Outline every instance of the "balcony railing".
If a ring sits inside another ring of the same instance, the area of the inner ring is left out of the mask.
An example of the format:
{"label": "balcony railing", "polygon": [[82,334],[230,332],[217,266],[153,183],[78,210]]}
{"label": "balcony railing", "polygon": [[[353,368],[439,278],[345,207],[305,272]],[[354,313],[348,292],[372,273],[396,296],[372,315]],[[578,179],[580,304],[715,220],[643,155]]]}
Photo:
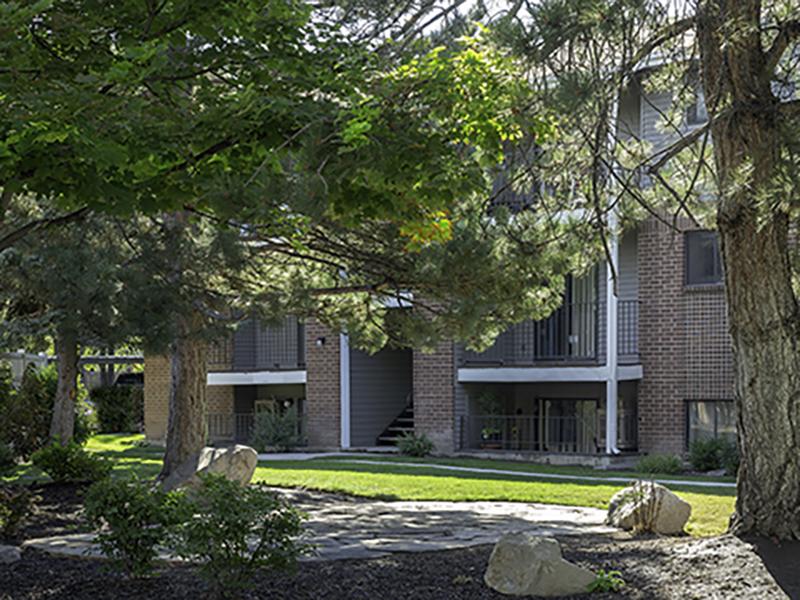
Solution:
{"label": "balcony railing", "polygon": [[638,358],[639,300],[618,300],[618,353],[621,359]]}
{"label": "balcony railing", "polygon": [[293,317],[287,317],[280,325],[264,325],[254,319],[243,321],[232,336],[212,344],[210,348],[208,366],[210,371],[230,371],[243,372],[277,370],[296,370],[305,368],[305,336],[304,325]]}
{"label": "balcony railing", "polygon": [[540,362],[590,362],[596,360],[598,355],[598,302],[575,302],[563,305],[546,319],[539,321],[528,321],[515,325],[498,337],[494,345],[482,353],[465,351],[463,358],[464,364],[477,364],[524,365]]}
{"label": "balcony railing", "polygon": [[496,415],[469,415],[461,417],[461,448],[468,449],[585,454],[598,454],[604,446],[603,440],[599,439],[597,419],[580,416]]}
{"label": "balcony railing", "polygon": [[[252,413],[212,413],[208,415],[208,439],[213,442],[232,442],[248,444],[252,442],[256,414]],[[297,422],[297,433],[300,440],[305,439],[305,419],[300,415]]]}

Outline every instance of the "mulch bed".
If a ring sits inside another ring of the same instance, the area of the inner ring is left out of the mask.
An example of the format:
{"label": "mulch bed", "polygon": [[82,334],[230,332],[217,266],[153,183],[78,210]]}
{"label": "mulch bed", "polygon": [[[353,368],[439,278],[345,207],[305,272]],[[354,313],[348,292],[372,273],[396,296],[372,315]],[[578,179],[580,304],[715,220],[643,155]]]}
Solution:
{"label": "mulch bed", "polygon": [[[579,598],[693,599],[720,598],[766,600],[789,597],[800,600],[800,543],[777,547],[770,541],[758,540],[758,555],[737,539],[726,536],[699,540],[688,538],[633,538],[623,534],[615,536],[585,536],[560,538],[565,558],[590,569],[620,570],[627,584],[620,593],[583,595]],[[301,563],[296,573],[260,573],[248,598],[291,599],[338,599],[371,600],[492,599],[507,598],[485,587],[482,579],[492,546],[440,552],[397,554],[387,558]],[[22,560],[14,565],[0,567],[0,599],[43,599],[96,600],[100,598],[131,599],[197,599],[206,596],[205,583],[187,566],[162,566],[151,579],[130,581],[109,570],[107,562],[98,559],[57,557],[31,549],[24,551]],[[84,488],[76,486],[42,486],[38,491],[37,513],[18,537],[28,539],[77,530],[83,525],[80,510]]]}

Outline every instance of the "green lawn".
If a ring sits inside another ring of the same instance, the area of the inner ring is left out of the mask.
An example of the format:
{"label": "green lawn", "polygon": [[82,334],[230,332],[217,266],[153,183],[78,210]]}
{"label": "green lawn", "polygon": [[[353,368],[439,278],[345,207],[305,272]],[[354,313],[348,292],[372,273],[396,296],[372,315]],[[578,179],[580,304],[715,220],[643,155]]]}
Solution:
{"label": "green lawn", "polygon": [[[414,459],[392,456],[378,457],[370,464],[355,463],[345,458],[318,459],[305,461],[266,461],[259,464],[254,479],[276,486],[299,487],[376,498],[406,500],[446,500],[457,501],[480,500],[536,502],[605,508],[611,496],[625,485],[620,482],[610,482],[537,480],[529,476],[482,473],[450,472],[432,468],[420,468],[404,465],[405,462],[419,462],[520,471],[528,473],[555,473],[598,476],[622,476],[634,479],[636,475],[629,472],[605,472],[582,468],[544,466],[513,462],[476,459]],[[735,501],[733,488],[704,488],[668,485],[693,506],[693,514],[686,529],[693,535],[712,535],[724,532]],[[159,472],[162,451],[158,448],[140,446],[143,436],[97,435],[88,442],[87,448],[116,460],[115,474],[134,472],[142,476],[153,476]],[[24,466],[19,468],[14,478],[31,480],[43,477],[34,467]],[[730,478],[695,478],[704,481],[713,480],[730,481]],[[688,481],[693,478],[674,476]]]}

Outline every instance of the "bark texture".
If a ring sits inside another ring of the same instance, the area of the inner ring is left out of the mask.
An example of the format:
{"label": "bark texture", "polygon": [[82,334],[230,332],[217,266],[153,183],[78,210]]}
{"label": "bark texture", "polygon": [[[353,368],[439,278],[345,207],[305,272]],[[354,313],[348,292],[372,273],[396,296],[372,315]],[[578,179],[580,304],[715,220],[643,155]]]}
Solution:
{"label": "bark texture", "polygon": [[800,316],[792,285],[792,273],[789,257],[789,217],[780,207],[777,188],[773,187],[780,174],[782,109],[770,86],[771,76],[765,76],[766,60],[759,33],[760,4],[752,0],[718,0],[703,3],[697,19],[707,105],[719,107],[712,129],[715,162],[721,190],[717,219],[721,238],[729,316],[736,371],[735,398],[741,463],[738,475],[737,504],[731,527],[736,534],[759,534],[783,539],[800,538],[800,356],[798,345],[800,334]]}
{"label": "bark texture", "polygon": [[77,339],[73,333],[62,333],[57,336],[55,348],[57,358],[58,374],[57,388],[50,430],[50,438],[54,441],[59,441],[63,446],[73,438],[75,421],[75,403],[77,392],[78,362],[79,358]]}
{"label": "bark texture", "polygon": [[159,479],[163,480],[182,463],[199,452],[205,446],[207,438],[207,410],[206,391],[207,369],[207,342],[197,334],[202,331],[203,322],[200,314],[194,312],[178,317],[178,327],[179,333],[171,348],[171,381],[166,449],[163,467]]}

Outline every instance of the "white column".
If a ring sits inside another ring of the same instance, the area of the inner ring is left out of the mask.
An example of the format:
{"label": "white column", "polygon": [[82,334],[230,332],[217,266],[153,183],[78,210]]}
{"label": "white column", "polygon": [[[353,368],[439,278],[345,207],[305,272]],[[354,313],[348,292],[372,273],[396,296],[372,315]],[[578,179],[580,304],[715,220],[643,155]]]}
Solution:
{"label": "white column", "polygon": [[350,363],[349,340],[347,334],[340,334],[339,342],[340,344],[340,442],[341,448],[345,449],[350,448]]}
{"label": "white column", "polygon": [[606,301],[606,363],[607,367],[606,386],[606,454],[619,454],[617,446],[617,422],[618,382],[617,378],[618,356],[618,298],[615,287],[614,272],[619,279],[619,249],[617,233],[617,218],[616,209],[612,209],[608,214],[610,261],[607,266]]}

